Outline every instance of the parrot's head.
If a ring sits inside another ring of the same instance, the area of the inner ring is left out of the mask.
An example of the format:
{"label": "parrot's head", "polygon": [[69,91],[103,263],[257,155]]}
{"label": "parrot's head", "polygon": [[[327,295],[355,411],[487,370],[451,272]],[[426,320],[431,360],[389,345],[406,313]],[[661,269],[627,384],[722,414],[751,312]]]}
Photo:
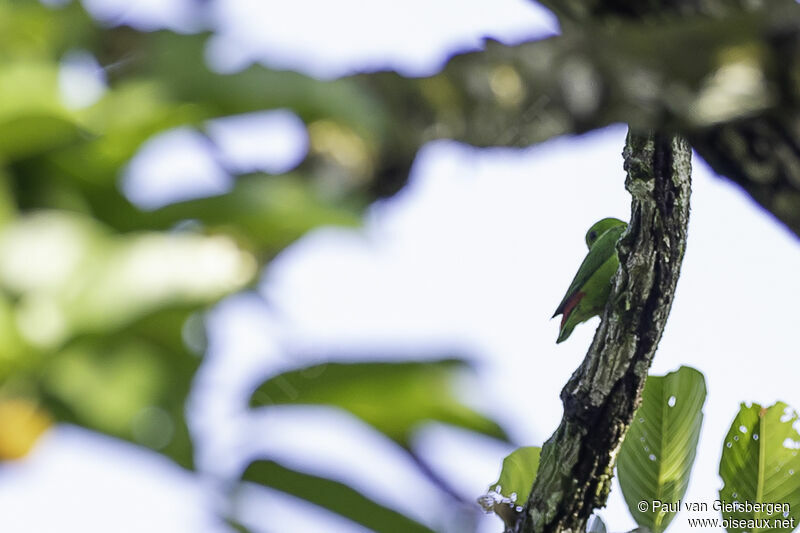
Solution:
{"label": "parrot's head", "polygon": [[625,222],[615,218],[609,217],[610,218],[605,218],[595,223],[588,231],[585,238],[587,246],[590,250],[600,236],[608,230],[615,227],[628,225]]}

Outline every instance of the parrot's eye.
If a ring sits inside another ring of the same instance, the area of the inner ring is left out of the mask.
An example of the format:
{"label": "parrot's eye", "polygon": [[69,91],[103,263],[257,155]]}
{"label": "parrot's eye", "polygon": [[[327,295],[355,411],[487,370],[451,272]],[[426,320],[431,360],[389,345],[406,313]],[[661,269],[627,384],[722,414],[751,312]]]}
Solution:
{"label": "parrot's eye", "polygon": [[589,240],[594,242],[597,237],[597,235],[596,231],[593,231],[589,233]]}

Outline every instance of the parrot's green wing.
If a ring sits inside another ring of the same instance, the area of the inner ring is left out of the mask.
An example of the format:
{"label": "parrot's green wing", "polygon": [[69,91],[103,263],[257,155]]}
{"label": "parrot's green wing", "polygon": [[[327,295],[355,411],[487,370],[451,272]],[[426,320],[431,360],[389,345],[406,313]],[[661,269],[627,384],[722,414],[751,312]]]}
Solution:
{"label": "parrot's green wing", "polygon": [[626,227],[626,225],[617,225],[605,231],[592,246],[589,252],[580,266],[575,276],[566,293],[555,312],[553,317],[563,313],[567,303],[586,283],[593,274],[612,256],[616,253],[616,244]]}

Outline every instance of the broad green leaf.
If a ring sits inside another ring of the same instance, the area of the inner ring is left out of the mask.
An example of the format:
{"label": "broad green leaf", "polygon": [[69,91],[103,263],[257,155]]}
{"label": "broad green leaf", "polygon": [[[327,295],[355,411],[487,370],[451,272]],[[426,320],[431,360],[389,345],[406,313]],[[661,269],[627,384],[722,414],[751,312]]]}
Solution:
{"label": "broad green leaf", "polygon": [[438,421],[507,440],[506,434],[496,423],[463,404],[454,394],[453,382],[457,375],[467,369],[467,364],[458,360],[441,360],[429,362],[414,362],[328,363],[291,371],[271,378],[259,387],[251,397],[250,404],[255,407],[279,404],[318,404],[335,406],[349,411],[403,446],[409,446],[412,433],[418,426],[429,421]]}
{"label": "broad green leaf", "polygon": [[518,448],[504,459],[499,480],[489,487],[490,492],[495,492],[514,502],[524,503],[528,499],[539,465],[541,448],[531,446]]}
{"label": "broad green leaf", "polygon": [[[732,506],[721,510],[723,519],[743,521],[738,524],[730,524],[727,532],[784,532],[792,530],[791,521],[796,525],[800,518],[800,435],[797,430],[798,416],[794,410],[781,401],[768,408],[755,404],[749,406],[742,404],[725,439],[722,451],[719,472],[724,484],[719,498]],[[734,502],[739,502],[743,505],[736,508]],[[760,504],[767,504],[762,507],[755,507]]]}
{"label": "broad green leaf", "polygon": [[703,375],[697,370],[682,366],[678,371],[662,376],[649,376],[644,387],[642,403],[636,413],[619,453],[617,465],[620,486],[629,509],[637,523],[655,533],[664,531],[676,514],[667,508],[654,509],[651,504],[644,512],[637,507],[641,501],[671,503],[678,502],[683,496],[687,489],[703,419],[702,408],[707,394]]}
{"label": "broad green leaf", "polygon": [[359,492],[340,482],[289,469],[273,461],[259,460],[249,465],[243,476],[243,480],[253,482],[285,492],[337,513],[377,533],[434,533],[431,529],[405,516],[370,499]]}

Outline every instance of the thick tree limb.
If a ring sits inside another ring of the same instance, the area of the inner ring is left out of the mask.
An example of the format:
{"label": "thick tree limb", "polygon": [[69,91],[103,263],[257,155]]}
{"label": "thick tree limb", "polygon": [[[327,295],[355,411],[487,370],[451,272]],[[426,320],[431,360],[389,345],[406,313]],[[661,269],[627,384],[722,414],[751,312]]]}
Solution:
{"label": "thick tree limb", "polygon": [[[800,237],[800,114],[794,111],[773,113],[689,133],[691,144],[717,172],[738,184],[758,203]],[[541,3],[556,13],[563,25],[568,27],[589,22],[595,25],[602,20],[618,18],[665,18],[690,15],[700,15],[720,18],[765,8],[765,1],[752,2],[740,0],[654,0],[649,2],[638,0],[587,1],[579,0],[541,0]],[[771,40],[773,46],[797,49],[797,39],[787,36],[787,27],[777,29]],[[790,12],[797,10],[796,0],[770,0],[769,8]],[[795,78],[789,85],[797,86],[797,76],[787,67],[784,71],[784,79]],[[796,94],[790,101],[798,101]]]}
{"label": "thick tree limb", "polygon": [[[719,18],[742,12],[764,9],[766,1],[762,0],[751,1],[747,0],[537,0],[558,16],[562,25],[571,25],[583,23],[589,20],[596,22],[603,20],[610,21],[617,19],[673,19],[677,16],[694,16],[699,15]],[[780,4],[788,5],[795,0],[768,0],[772,6]]]}
{"label": "thick tree limb", "polygon": [[626,122],[637,128],[655,128],[686,132],[697,131],[778,109],[795,109],[800,101],[800,86],[792,75],[800,76],[800,6],[766,12],[744,13],[722,19],[679,20],[667,25],[620,24],[612,29],[590,26],[582,31],[508,47],[490,40],[482,51],[454,56],[440,74],[423,79],[406,79],[392,73],[363,74],[354,79],[372,90],[375,97],[399,109],[397,126],[416,125],[422,141],[444,137],[457,139],[476,146],[526,146],[563,133],[579,133],[617,122]]}
{"label": "thick tree limb", "polygon": [[564,417],[556,432],[544,445],[538,474],[521,520],[512,533],[583,532],[593,509],[604,506],[610,489],[616,455],[639,402],[641,390],[670,311],[685,249],[689,210],[691,165],[689,144],[680,137],[656,133],[645,134],[629,133],[625,150],[626,186],[632,196],[632,213],[629,227],[618,245],[620,264],[609,302],[586,358],[562,391]]}
{"label": "thick tree limb", "polygon": [[691,134],[689,138],[692,145],[717,173],[725,176],[742,187],[752,198],[800,237],[800,113],[785,113],[782,117],[772,114]]}
{"label": "thick tree limb", "polygon": [[[800,237],[800,6],[782,1],[771,10],[744,12],[726,8],[735,13],[720,19],[708,18],[682,20],[674,17],[667,24],[653,25],[619,21],[610,28],[596,25],[558,37],[511,46],[489,41],[484,51],[454,56],[439,75],[421,79],[405,79],[391,73],[361,75],[353,78],[393,110],[397,139],[379,160],[397,162],[397,154],[413,152],[414,147],[435,138],[453,138],[477,146],[527,146],[561,134],[578,133],[622,121],[638,129],[655,128],[684,134],[716,171],[742,186],[752,197]],[[403,183],[404,169],[394,163],[386,167],[376,164],[375,182],[383,193],[391,193]]]}

